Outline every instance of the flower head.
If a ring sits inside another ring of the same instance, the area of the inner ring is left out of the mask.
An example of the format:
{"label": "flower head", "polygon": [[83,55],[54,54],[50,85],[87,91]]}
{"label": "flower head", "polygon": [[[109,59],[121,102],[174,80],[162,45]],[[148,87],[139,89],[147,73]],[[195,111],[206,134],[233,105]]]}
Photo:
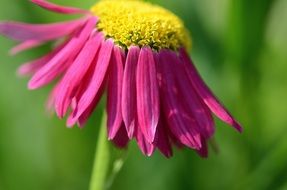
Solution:
{"label": "flower head", "polygon": [[113,39],[115,43],[127,49],[132,45],[140,47],[148,46],[154,50],[167,49],[176,50],[182,46],[189,47],[190,43],[189,36],[181,20],[171,12],[158,6],[135,0],[105,0],[99,2],[91,8],[91,13],[100,18],[100,19],[97,25],[97,29],[103,32],[106,37]]}
{"label": "flower head", "polygon": [[36,25],[14,22],[0,22],[0,33],[21,43],[11,50],[14,53],[34,47],[52,40],[63,39],[61,43],[48,54],[38,59],[20,66],[19,73],[23,75],[33,75],[28,85],[30,89],[36,89],[44,86],[56,80],[57,82],[49,98],[49,106],[53,108],[60,119],[68,114],[67,125],[71,127],[77,124],[82,128],[91,115],[105,91],[107,91],[107,120],[108,138],[120,147],[125,147],[130,139],[135,139],[143,153],[150,156],[156,148],[169,158],[172,154],[172,145],[185,146],[195,150],[202,156],[207,156],[207,140],[213,136],[215,128],[212,113],[241,132],[241,127],[217,99],[203,81],[189,57],[186,50],[191,44],[187,32],[182,21],[172,13],[156,5],[136,0],[102,0],[87,11],[75,8],[59,6],[43,0],[31,0],[36,4],[51,11],[64,14],[84,14],[82,18],[73,21],[48,24]]}

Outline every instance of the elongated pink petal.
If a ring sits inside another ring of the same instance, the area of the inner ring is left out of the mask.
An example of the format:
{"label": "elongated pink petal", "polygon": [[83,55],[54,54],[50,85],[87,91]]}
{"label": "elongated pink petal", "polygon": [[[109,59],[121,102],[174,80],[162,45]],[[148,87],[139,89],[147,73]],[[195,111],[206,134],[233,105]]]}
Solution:
{"label": "elongated pink petal", "polygon": [[61,118],[65,115],[70,104],[73,96],[75,92],[75,90],[79,85],[81,83],[84,76],[87,72],[95,57],[100,47],[101,43],[104,39],[101,33],[96,33],[96,35],[91,37],[84,46],[77,57],[73,63],[68,69],[66,73],[62,79],[60,83],[59,91],[55,101],[55,106],[57,115]]}
{"label": "elongated pink petal", "polygon": [[153,153],[155,149],[155,148],[154,144],[148,142],[145,138],[139,127],[138,126],[135,130],[135,134],[137,143],[143,154],[147,156],[151,156]]}
{"label": "elongated pink petal", "polygon": [[128,144],[130,139],[129,138],[126,131],[124,124],[122,123],[118,131],[112,141],[118,148],[122,148],[122,149],[127,147]]}
{"label": "elongated pink petal", "polygon": [[156,73],[156,67],[154,59],[152,50],[148,47],[143,47],[140,52],[138,62],[136,76],[136,83],[137,105],[137,114],[139,126],[144,135],[148,142],[152,143],[154,140],[157,126],[159,118],[159,96],[157,80]]}
{"label": "elongated pink petal", "polygon": [[83,27],[81,26],[85,23],[87,19],[85,18],[86,19],[81,19],[72,21],[64,22],[49,24],[31,24],[16,22],[0,22],[0,34],[8,37],[14,40],[19,41],[24,41],[31,40],[40,42],[45,41],[53,40],[70,34],[78,28]]}
{"label": "elongated pink petal", "polygon": [[159,53],[159,60],[158,69],[159,73],[158,77],[161,82],[160,93],[163,100],[163,106],[165,117],[168,121],[169,128],[176,138],[183,144],[191,148],[196,149],[201,149],[200,133],[196,123],[186,112],[183,105],[184,103],[181,99],[183,98],[179,96],[179,94],[177,86],[175,82],[175,78],[174,67],[176,67],[174,56],[175,52],[167,50],[161,50]]}
{"label": "elongated pink petal", "polygon": [[165,123],[163,118],[161,118],[158,124],[157,129],[156,137],[155,142],[157,148],[168,158],[172,157],[173,154],[172,149],[171,143],[170,141],[168,132],[166,128],[168,127]]}
{"label": "elongated pink petal", "polygon": [[52,90],[49,95],[46,103],[46,108],[48,112],[49,113],[53,113],[54,111],[54,106],[55,98],[57,94],[59,86],[59,83],[57,83]]}
{"label": "elongated pink petal", "polygon": [[38,59],[31,62],[26,63],[20,66],[18,69],[17,73],[21,76],[34,74],[36,72],[41,68],[51,59],[51,55],[49,55],[51,54],[47,55],[43,57]]}
{"label": "elongated pink petal", "polygon": [[220,102],[208,87],[202,79],[195,67],[192,63],[187,53],[184,49],[180,49],[180,55],[185,64],[185,68],[188,74],[189,80],[191,81],[200,97],[202,98],[205,103],[214,114],[222,120],[228,124],[232,126],[241,132],[242,131],[242,127],[240,125]]}
{"label": "elongated pink petal", "polygon": [[[93,110],[94,110],[98,103],[101,97],[105,87],[105,83],[102,84],[99,90],[99,92],[93,100],[93,101],[91,104],[83,114],[82,113],[81,119],[75,120],[73,118],[74,115],[77,111],[78,107],[78,103],[81,98],[87,89],[89,85],[91,82],[93,75],[95,71],[96,64],[92,64],[85,75],[80,85],[77,89],[77,91],[72,99],[70,107],[71,107],[71,113],[67,121],[67,126],[70,127],[74,126],[77,122],[79,126],[79,127],[83,127],[85,122],[85,120],[84,118],[88,119],[89,112],[91,115]],[[97,54],[95,58],[95,61],[99,55]]]}
{"label": "elongated pink petal", "polygon": [[192,84],[188,78],[183,64],[180,59],[177,55],[173,54],[175,63],[174,64],[175,68],[174,69],[175,75],[180,96],[182,98],[181,101],[184,102],[183,104],[188,112],[189,115],[195,119],[195,121],[200,128],[202,134],[205,138],[209,138],[214,134],[215,130],[214,126],[214,122],[210,111],[204,103],[199,97]]}
{"label": "elongated pink petal", "polygon": [[74,60],[78,53],[81,49],[90,35],[97,21],[97,19],[95,18],[91,18],[87,23],[83,29],[78,36],[74,36],[60,52],[56,55],[43,67],[33,76],[28,85],[30,89],[34,89],[38,88],[47,84],[53,80],[66,69],[69,64]]}
{"label": "elongated pink petal", "polygon": [[176,146],[178,149],[182,149],[185,148],[185,145],[181,143],[179,139],[170,131],[170,130],[169,128],[168,133],[172,144]]}
{"label": "elongated pink petal", "polygon": [[108,68],[110,62],[111,54],[113,49],[114,43],[110,40],[108,40],[104,42],[103,41],[102,45],[96,65],[96,67],[89,85],[85,92],[83,94],[78,103],[78,108],[72,115],[72,119],[69,121],[72,123],[78,120],[78,119],[86,110],[89,107],[93,100],[96,96],[101,86],[104,81]]}
{"label": "elongated pink petal", "polygon": [[11,49],[10,52],[11,55],[15,55],[23,51],[39,46],[43,44],[43,42],[33,40],[29,40],[27,41],[26,41],[22,43],[19,44]]}
{"label": "elongated pink petal", "polygon": [[36,72],[40,69],[54,57],[58,52],[62,50],[62,48],[66,45],[66,41],[65,43],[61,44],[53,50],[53,51],[46,55],[33,61],[31,61],[20,66],[18,69],[17,73],[22,76],[26,75],[30,75],[35,73]]}
{"label": "elongated pink petal", "polygon": [[113,52],[111,61],[109,74],[108,81],[107,103],[107,121],[108,135],[109,139],[113,139],[116,135],[123,121],[122,118],[121,102],[122,98],[122,93],[123,71],[123,58],[121,49],[119,47],[115,46],[113,50]]}
{"label": "elongated pink petal", "polygon": [[137,114],[136,109],[137,111],[136,100],[136,71],[138,60],[140,50],[138,46],[134,46],[129,49],[125,65],[123,81],[122,96],[122,112],[123,118],[129,138],[133,138],[137,119]]}
{"label": "elongated pink petal", "polygon": [[63,6],[57,5],[49,2],[45,0],[31,0],[31,2],[43,8],[53,12],[65,14],[85,14],[89,13],[89,11],[80,9],[78,8]]}
{"label": "elongated pink petal", "polygon": [[80,128],[84,127],[88,119],[89,119],[93,112],[96,108],[96,107],[100,101],[101,98],[104,92],[106,84],[107,83],[103,82],[100,87],[98,92],[92,102],[89,106],[78,119],[78,124]]}

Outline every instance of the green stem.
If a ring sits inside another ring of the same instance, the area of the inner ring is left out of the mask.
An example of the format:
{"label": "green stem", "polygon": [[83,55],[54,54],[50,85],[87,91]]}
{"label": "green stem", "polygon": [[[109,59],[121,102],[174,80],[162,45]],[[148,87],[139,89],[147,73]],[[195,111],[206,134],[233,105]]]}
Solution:
{"label": "green stem", "polygon": [[106,127],[106,121],[107,115],[106,117],[106,112],[103,113],[102,123],[101,123],[99,135],[96,149],[93,169],[91,177],[90,186],[90,190],[102,190],[106,189],[106,180],[109,168],[110,156],[109,146],[107,138]]}

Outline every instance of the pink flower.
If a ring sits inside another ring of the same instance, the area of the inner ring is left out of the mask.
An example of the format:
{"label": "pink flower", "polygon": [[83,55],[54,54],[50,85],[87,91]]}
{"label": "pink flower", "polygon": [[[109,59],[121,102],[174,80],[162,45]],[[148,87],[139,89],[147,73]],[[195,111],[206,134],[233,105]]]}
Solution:
{"label": "pink flower", "polygon": [[[52,40],[65,39],[53,51],[43,57],[20,66],[19,73],[23,75],[33,75],[28,85],[30,89],[36,89],[58,80],[49,98],[49,104],[55,111],[60,119],[68,114],[67,126],[71,127],[77,124],[82,128],[93,112],[105,91],[107,92],[107,122],[108,138],[120,147],[125,147],[129,141],[134,138],[144,154],[150,156],[157,147],[167,157],[172,156],[172,145],[185,146],[195,150],[202,156],[207,156],[207,142],[213,135],[215,130],[212,113],[228,124],[241,131],[241,126],[237,122],[212,93],[200,76],[185,50],[188,45],[184,44],[185,35],[182,31],[182,23],[172,14],[162,8],[146,3],[138,1],[124,0],[115,1],[111,0],[104,1],[94,7],[89,11],[74,8],[55,5],[44,0],[32,0],[36,5],[53,12],[65,14],[84,14],[83,18],[72,21],[50,24],[37,25],[14,22],[0,22],[0,33],[21,43],[11,50],[13,54],[42,44]],[[139,11],[131,18],[124,13],[130,13],[132,9],[140,4],[143,11],[148,11],[156,16],[151,19],[149,17],[136,20],[142,12]],[[111,12],[119,10],[119,15],[112,13],[105,18],[105,5]],[[163,24],[165,22],[178,25],[176,30]],[[122,4],[128,5],[127,10],[121,8]],[[135,19],[123,25],[124,20]],[[114,21],[110,19],[116,17]]]}

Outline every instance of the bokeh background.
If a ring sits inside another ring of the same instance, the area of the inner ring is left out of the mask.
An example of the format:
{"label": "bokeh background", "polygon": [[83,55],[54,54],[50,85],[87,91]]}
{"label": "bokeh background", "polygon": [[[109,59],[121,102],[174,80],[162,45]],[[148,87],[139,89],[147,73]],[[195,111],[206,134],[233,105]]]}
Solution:
{"label": "bokeh background", "polygon": [[[202,190],[217,189],[250,189],[255,190],[274,189],[287,190],[287,47],[287,0],[154,0],[153,1],[171,10],[177,14],[184,20],[192,35],[193,43],[191,55],[204,79],[236,117],[244,126],[244,134],[240,134],[216,118],[217,130],[215,137],[220,150],[217,154],[211,149],[209,159],[201,159],[192,150],[175,150],[174,157],[170,159],[164,158],[161,154],[157,153],[151,158],[144,157],[137,148],[135,142],[131,143],[127,152],[125,164],[114,181],[110,189],[115,190],[181,190],[198,189]],[[46,112],[44,106],[50,87],[35,91],[28,91],[26,85],[28,79],[21,79],[16,76],[16,70],[20,63],[38,57],[50,49],[51,44],[46,46],[11,57],[7,54],[8,50],[14,43],[0,36],[0,190],[84,190],[88,188],[99,127],[104,103],[97,110],[87,127],[81,130],[77,128],[67,129],[64,122]],[[44,11],[25,0],[0,0],[0,20],[14,20],[32,23],[46,23],[74,18]],[[60,4],[88,8],[93,4],[95,0],[50,0]]]}

